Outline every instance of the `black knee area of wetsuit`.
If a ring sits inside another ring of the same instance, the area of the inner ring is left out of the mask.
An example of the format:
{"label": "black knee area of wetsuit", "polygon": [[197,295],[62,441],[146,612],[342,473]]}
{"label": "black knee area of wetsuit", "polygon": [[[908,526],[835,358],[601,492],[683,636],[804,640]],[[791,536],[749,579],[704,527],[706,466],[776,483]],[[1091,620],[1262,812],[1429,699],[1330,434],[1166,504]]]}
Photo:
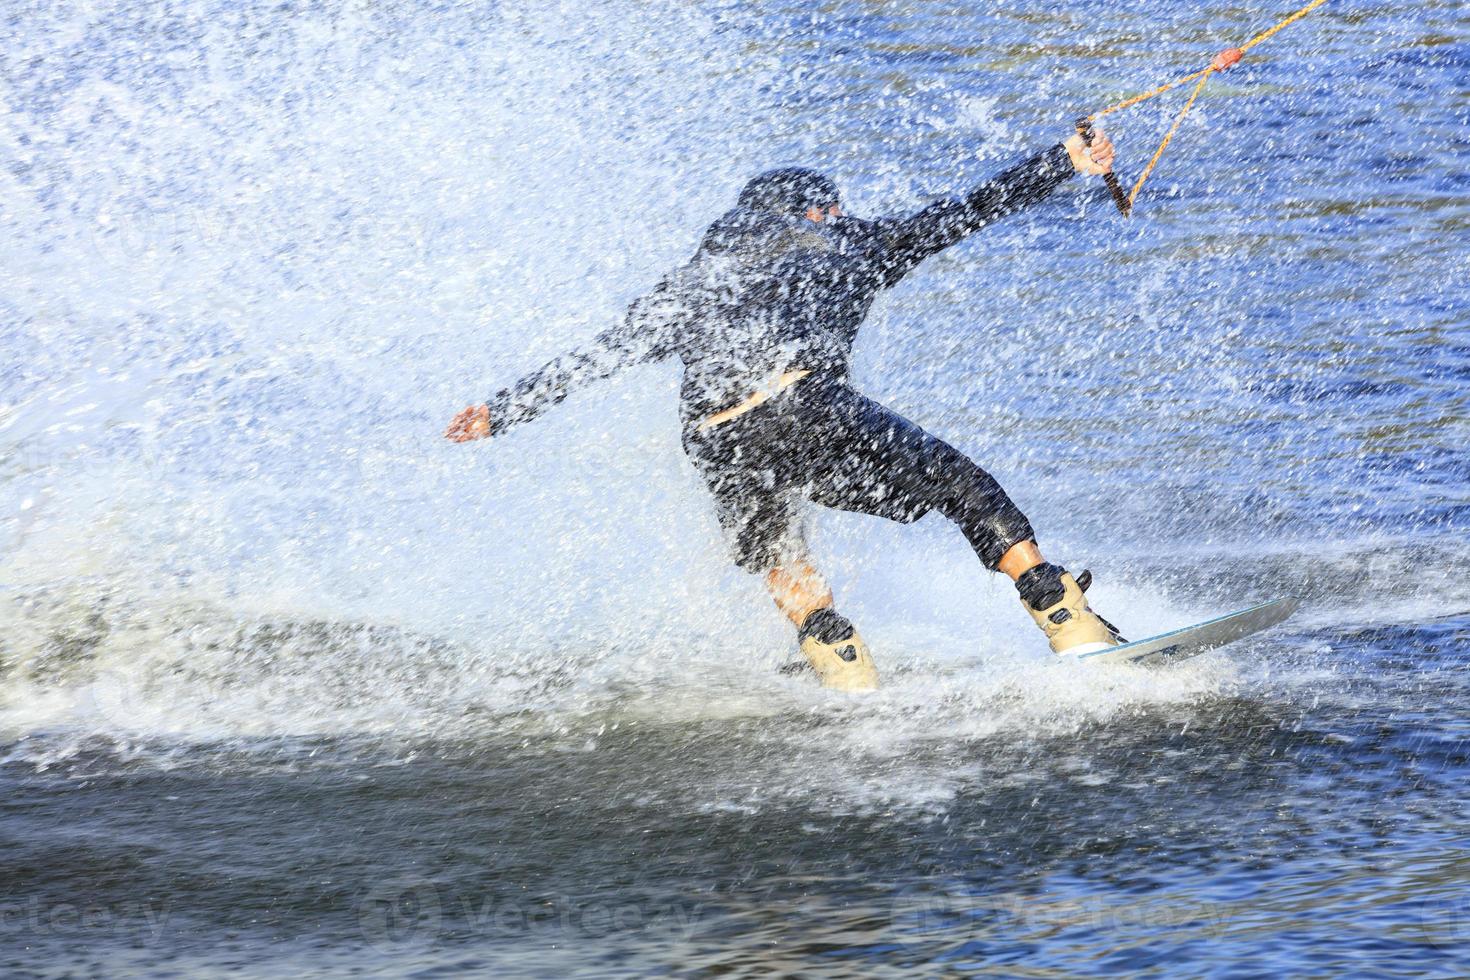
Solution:
{"label": "black knee area of wetsuit", "polygon": [[839,614],[831,607],[825,607],[809,614],[803,622],[799,631],[799,642],[811,637],[824,644],[834,644],[850,638],[856,632],[851,622]]}
{"label": "black knee area of wetsuit", "polygon": [[1042,611],[1061,601],[1066,591],[1060,577],[1067,571],[1060,566],[1048,563],[1043,563],[1028,570],[1018,577],[1015,584],[1022,601],[1035,611]]}
{"label": "black knee area of wetsuit", "polygon": [[1015,544],[1034,539],[1034,532],[1028,520],[1000,485],[987,471],[956,450],[949,458],[941,460],[941,496],[935,505],[939,511],[958,525],[986,567],[994,572],[1004,554]]}

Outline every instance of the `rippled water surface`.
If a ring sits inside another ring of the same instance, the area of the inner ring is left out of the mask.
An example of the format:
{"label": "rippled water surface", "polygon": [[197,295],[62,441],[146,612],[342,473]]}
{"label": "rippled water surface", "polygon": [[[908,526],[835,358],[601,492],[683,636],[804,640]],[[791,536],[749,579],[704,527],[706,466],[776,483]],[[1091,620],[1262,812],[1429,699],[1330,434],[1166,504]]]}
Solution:
{"label": "rippled water surface", "polygon": [[[934,259],[879,303],[857,346],[860,385],[985,463],[1033,519],[1050,556],[1096,571],[1095,604],[1134,636],[1285,594],[1305,602],[1282,628],[1167,670],[1091,669],[1052,661],[1006,585],[985,573],[950,526],[819,514],[813,539],[840,601],[871,641],[887,686],[871,698],[837,697],[777,671],[793,641],[756,581],[727,568],[710,505],[678,447],[675,370],[641,367],[497,441],[456,448],[437,438],[450,414],[603,327],[691,246],[755,171],[800,162],[834,173],[854,214],[896,213],[963,189],[1067,133],[1072,117],[1187,71],[1290,11],[1214,4],[721,3],[95,3],[12,3],[0,17],[0,971],[7,975],[879,974],[1463,975],[1470,970],[1470,758],[1470,305],[1468,301],[1470,19],[1458,4],[1326,4],[1207,88],[1125,222],[1092,179]],[[1180,92],[1107,119],[1125,177],[1137,175],[1183,98]]]}

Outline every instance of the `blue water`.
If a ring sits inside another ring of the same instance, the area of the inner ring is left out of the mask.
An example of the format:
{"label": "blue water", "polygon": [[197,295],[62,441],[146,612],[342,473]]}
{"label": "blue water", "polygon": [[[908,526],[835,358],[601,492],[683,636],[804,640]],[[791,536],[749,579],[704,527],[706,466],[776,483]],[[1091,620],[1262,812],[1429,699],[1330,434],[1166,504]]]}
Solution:
{"label": "blue water", "polygon": [[[1470,817],[1465,802],[1470,706],[1470,248],[1470,20],[1458,5],[1366,6],[1334,0],[1211,81],[1125,221],[1093,178],[933,259],[879,304],[857,345],[859,385],[983,462],[1030,515],[1049,557],[1096,572],[1095,605],[1133,637],[1291,594],[1303,610],[1269,634],[1165,670],[1093,669],[1054,662],[1012,596],[940,519],[905,527],[843,513],[814,515],[816,553],[886,678],[877,696],[841,698],[779,673],[793,640],[756,581],[728,567],[709,502],[678,446],[673,368],[641,367],[497,441],[458,448],[438,439],[451,414],[602,328],[692,246],[753,172],[791,162],[832,172],[853,214],[897,213],[965,188],[1068,133],[1072,117],[1197,67],[1290,11],[1217,5],[706,4],[15,4],[0,13],[0,963],[4,975],[885,974],[1463,975],[1470,970]],[[1185,93],[1106,118],[1126,181],[1141,170]]]}

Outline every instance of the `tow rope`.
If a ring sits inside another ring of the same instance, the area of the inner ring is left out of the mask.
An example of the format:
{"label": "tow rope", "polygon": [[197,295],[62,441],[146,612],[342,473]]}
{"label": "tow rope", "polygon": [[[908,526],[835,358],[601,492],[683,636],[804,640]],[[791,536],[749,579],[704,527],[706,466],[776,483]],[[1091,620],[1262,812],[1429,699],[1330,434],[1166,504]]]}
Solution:
{"label": "tow rope", "polygon": [[1141,189],[1155,167],[1212,74],[1225,71],[1240,61],[1246,52],[1323,4],[1327,0],[1313,0],[1308,4],[1240,46],[1226,49],[1217,54],[1206,67],[1077,119],[1076,126],[1086,145],[1090,146],[1093,138],[1092,123],[1103,116],[1144,102],[1188,82],[1197,80],[1196,85],[1130,192],[1125,195],[1116,173],[1111,171],[1103,175],[1106,184],[1120,213],[1129,216]]}

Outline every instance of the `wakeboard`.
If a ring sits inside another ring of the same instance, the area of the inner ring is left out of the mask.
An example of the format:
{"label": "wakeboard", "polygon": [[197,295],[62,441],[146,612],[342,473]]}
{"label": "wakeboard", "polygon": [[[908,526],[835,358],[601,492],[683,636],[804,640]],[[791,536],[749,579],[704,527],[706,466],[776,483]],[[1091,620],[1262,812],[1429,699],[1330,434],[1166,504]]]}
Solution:
{"label": "wakeboard", "polygon": [[1299,607],[1299,599],[1283,598],[1141,640],[1076,656],[1077,661],[1095,664],[1112,664],[1123,663],[1152,666],[1179,662],[1262,631],[1282,622]]}

